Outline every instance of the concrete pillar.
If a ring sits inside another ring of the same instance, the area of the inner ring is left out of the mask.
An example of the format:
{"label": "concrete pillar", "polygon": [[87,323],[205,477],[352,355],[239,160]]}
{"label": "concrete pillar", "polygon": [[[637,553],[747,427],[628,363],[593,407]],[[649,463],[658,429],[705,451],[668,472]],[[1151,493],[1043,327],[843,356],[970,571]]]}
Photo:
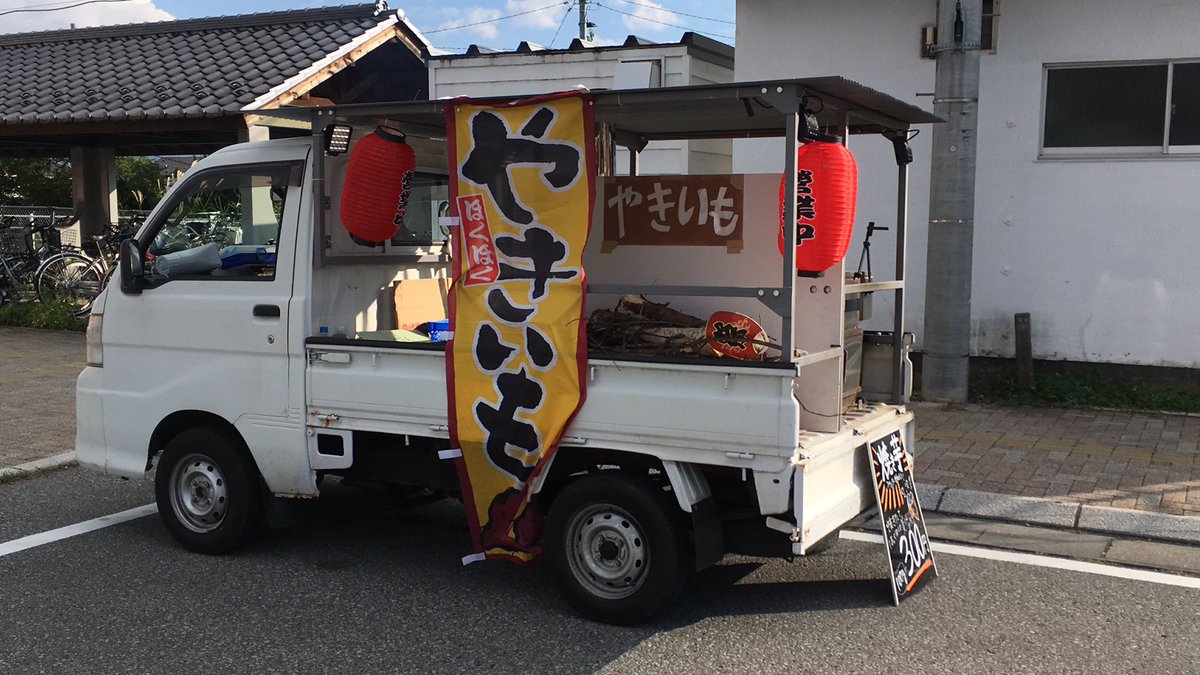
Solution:
{"label": "concrete pillar", "polygon": [[117,191],[117,178],[114,149],[110,148],[74,147],[70,153],[74,210],[80,218],[81,234],[85,237],[102,233],[105,225],[117,222],[118,214]]}
{"label": "concrete pillar", "polygon": [[949,121],[934,126],[930,194],[922,374],[922,395],[925,400],[963,402],[968,397],[976,157],[982,0],[940,0],[938,5],[937,54],[934,113]]}
{"label": "concrete pillar", "polygon": [[266,126],[254,125],[240,128],[238,134],[238,143],[270,140],[270,128]]}
{"label": "concrete pillar", "polygon": [[[241,192],[242,216],[242,239],[240,243],[253,244],[264,244],[276,237],[276,219],[273,206],[270,185],[243,188]],[[238,142],[249,142],[270,140],[270,127],[253,125],[239,130]]]}

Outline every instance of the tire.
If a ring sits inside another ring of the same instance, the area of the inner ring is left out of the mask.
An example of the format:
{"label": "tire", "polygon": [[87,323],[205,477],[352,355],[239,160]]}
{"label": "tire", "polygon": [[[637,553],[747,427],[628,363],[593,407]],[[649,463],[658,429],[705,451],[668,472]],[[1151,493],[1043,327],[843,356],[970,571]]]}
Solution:
{"label": "tire", "polygon": [[91,258],[75,253],[64,253],[47,259],[38,269],[35,276],[35,288],[39,300],[46,302],[56,298],[64,298],[72,304],[72,313],[78,317],[87,314],[103,286],[104,280],[100,271]]}
{"label": "tire", "polygon": [[263,521],[263,501],[257,468],[242,444],[229,438],[228,434],[212,427],[197,427],[178,434],[167,445],[160,459],[155,478],[155,493],[160,517],[170,534],[187,549],[204,554],[220,554],[231,550],[244,543],[257,532]]}
{"label": "tire", "polygon": [[569,604],[589,619],[611,624],[628,625],[645,621],[666,609],[677,599],[692,571],[692,557],[689,541],[678,506],[669,496],[646,479],[617,471],[602,471],[579,478],[565,487],[553,502],[547,521],[544,553],[550,570]]}

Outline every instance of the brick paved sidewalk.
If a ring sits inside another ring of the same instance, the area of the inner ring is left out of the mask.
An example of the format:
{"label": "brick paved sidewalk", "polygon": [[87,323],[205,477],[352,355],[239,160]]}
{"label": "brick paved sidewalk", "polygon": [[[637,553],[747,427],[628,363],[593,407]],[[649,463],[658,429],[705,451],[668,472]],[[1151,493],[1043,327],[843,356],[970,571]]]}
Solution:
{"label": "brick paved sidewalk", "polygon": [[85,341],[82,333],[0,327],[0,467],[12,466],[73,450],[75,426],[75,381],[85,362]]}
{"label": "brick paved sidewalk", "polygon": [[916,403],[917,473],[919,481],[951,487],[1093,505],[1118,507],[1183,516],[1200,516],[1200,417],[1168,414],[997,407],[992,406]]}

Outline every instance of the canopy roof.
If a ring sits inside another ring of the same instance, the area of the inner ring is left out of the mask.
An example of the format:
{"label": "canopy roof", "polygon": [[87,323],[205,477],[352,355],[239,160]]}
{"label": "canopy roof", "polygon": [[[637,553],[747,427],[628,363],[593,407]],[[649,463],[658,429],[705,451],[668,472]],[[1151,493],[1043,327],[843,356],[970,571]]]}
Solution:
{"label": "canopy roof", "polygon": [[[786,114],[805,108],[816,110],[820,125],[836,129],[846,127],[851,134],[907,131],[912,125],[944,121],[933,114],[840,76],[648,89],[593,91],[596,123],[610,123],[616,133],[642,141],[702,138],[785,136]],[[323,107],[308,109],[287,108],[258,111],[263,115],[310,121],[316,115],[352,120],[356,118],[385,119],[391,124],[409,132],[435,137],[444,135],[444,100]]]}

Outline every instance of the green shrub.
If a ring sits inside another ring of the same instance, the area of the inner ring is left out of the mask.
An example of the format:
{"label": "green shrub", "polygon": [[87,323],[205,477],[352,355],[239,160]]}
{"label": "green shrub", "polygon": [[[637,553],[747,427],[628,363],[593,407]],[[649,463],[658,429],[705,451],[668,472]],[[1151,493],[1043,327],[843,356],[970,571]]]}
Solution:
{"label": "green shrub", "polygon": [[56,330],[83,331],[86,327],[86,322],[73,316],[73,304],[67,300],[56,299],[46,302],[33,301],[8,303],[0,307],[0,325]]}
{"label": "green shrub", "polygon": [[1181,387],[1164,385],[1154,385],[1135,379],[1096,376],[1035,374],[1031,388],[1022,388],[1013,375],[995,374],[977,379],[973,384],[970,399],[975,402],[1014,406],[1066,407],[1080,409],[1097,408],[1200,413],[1200,395]]}

